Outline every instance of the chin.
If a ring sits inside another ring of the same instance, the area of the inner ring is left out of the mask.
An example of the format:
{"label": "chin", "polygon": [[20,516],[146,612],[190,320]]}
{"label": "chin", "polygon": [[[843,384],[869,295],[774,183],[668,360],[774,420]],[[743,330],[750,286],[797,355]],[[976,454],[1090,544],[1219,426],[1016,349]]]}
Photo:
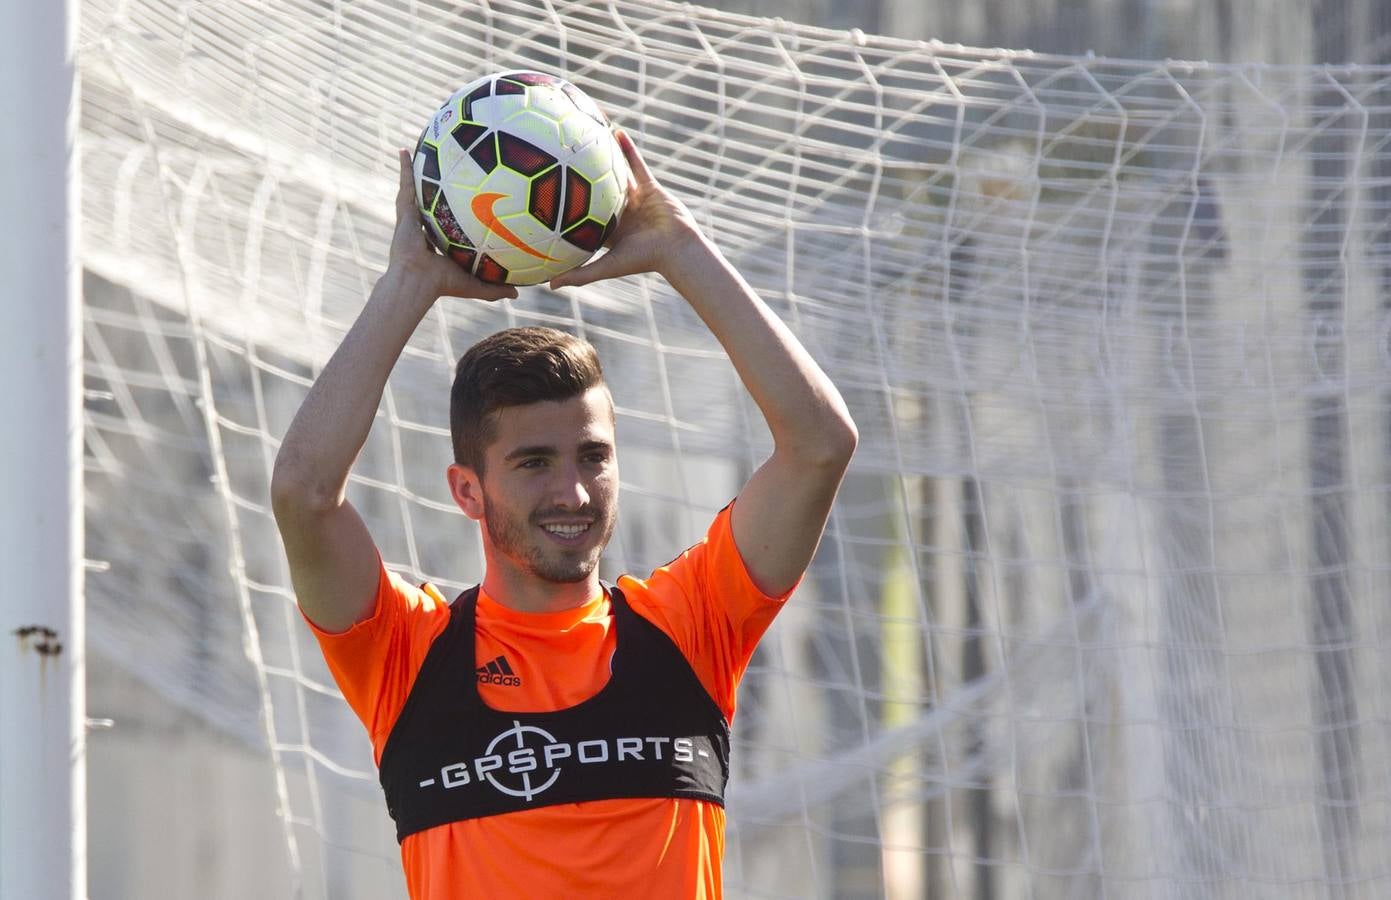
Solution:
{"label": "chin", "polygon": [[559,584],[569,584],[583,582],[597,569],[598,560],[574,567],[558,570],[546,567],[532,567],[532,572],[546,581]]}
{"label": "chin", "polygon": [[569,584],[580,583],[586,581],[593,569],[587,571],[579,572],[556,573],[546,572],[538,572],[537,574],[545,580],[557,584]]}

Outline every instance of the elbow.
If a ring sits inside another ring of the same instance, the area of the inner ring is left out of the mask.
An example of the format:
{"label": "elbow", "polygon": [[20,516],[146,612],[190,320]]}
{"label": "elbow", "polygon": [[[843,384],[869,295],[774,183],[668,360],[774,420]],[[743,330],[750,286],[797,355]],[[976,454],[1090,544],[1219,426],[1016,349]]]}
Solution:
{"label": "elbow", "polygon": [[859,432],[852,418],[847,414],[840,423],[839,427],[835,431],[835,437],[833,443],[837,458],[847,467],[858,446]]}
{"label": "elbow", "polygon": [[834,418],[818,431],[805,449],[809,464],[822,468],[844,470],[848,467],[858,445],[859,436],[857,427],[849,415],[845,414]]}
{"label": "elbow", "polygon": [[283,452],[277,456],[272,472],[270,484],[270,495],[272,510],[278,520],[283,520],[286,514],[305,505],[303,501],[305,493],[302,479],[288,461]]}
{"label": "elbow", "polygon": [[278,520],[285,520],[288,516],[301,515],[329,509],[339,502],[338,492],[330,492],[323,490],[309,468],[282,447],[275,460],[270,483],[270,496],[273,512]]}

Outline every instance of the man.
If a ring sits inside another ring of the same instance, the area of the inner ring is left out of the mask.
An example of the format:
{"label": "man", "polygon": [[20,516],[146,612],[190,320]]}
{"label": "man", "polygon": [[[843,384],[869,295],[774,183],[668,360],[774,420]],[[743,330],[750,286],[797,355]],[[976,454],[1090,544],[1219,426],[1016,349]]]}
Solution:
{"label": "man", "polygon": [[297,598],[350,705],[368,728],[402,849],[409,890],[413,898],[720,897],[729,734],[736,688],[757,642],[810,563],[858,436],[840,394],[800,344],[700,232],[683,204],[659,185],[626,134],[617,137],[634,173],[623,218],[607,255],[552,282],[554,288],[647,271],[663,274],[716,335],[766,419],[776,447],[699,543],[645,580],[624,576],[612,588],[600,585],[596,567],[614,526],[619,483],[613,405],[592,346],[552,329],[510,329],[479,342],[460,362],[450,400],[455,461],[446,472],[451,494],[464,513],[482,525],[485,576],[451,605],[430,585],[414,588],[387,571],[362,521],[344,496],[349,469],[367,437],[386,379],[412,331],[440,295],[491,300],[517,296],[514,289],[482,284],[430,249],[417,220],[408,152],[401,152],[397,220],[387,268],[360,316],[309,391],[279,450],[272,483],[273,503]]}

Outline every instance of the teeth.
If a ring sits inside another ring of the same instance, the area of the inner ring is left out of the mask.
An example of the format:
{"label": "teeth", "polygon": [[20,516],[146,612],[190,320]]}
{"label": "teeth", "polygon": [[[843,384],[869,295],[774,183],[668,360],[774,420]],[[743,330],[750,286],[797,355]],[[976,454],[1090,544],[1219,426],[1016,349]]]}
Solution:
{"label": "teeth", "polygon": [[548,532],[562,536],[569,537],[576,536],[588,530],[588,525],[561,526],[557,525],[550,526],[543,526]]}

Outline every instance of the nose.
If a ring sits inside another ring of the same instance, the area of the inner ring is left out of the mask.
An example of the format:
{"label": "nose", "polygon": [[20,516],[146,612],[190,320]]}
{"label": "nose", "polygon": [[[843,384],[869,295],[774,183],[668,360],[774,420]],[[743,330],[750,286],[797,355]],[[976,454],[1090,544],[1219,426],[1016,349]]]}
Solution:
{"label": "nose", "polygon": [[578,510],[589,503],[590,497],[579,469],[575,464],[556,466],[557,480],[552,489],[552,500],[558,507],[568,510]]}

